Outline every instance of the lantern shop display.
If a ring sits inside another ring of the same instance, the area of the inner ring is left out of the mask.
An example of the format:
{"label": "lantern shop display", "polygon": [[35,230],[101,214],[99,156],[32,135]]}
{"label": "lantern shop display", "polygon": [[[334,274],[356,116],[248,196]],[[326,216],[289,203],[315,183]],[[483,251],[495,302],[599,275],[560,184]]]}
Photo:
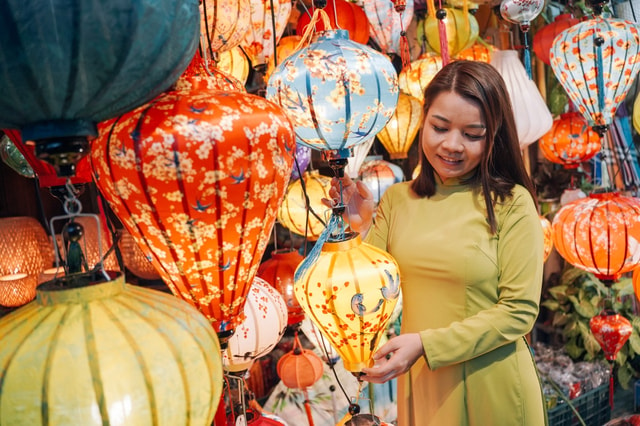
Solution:
{"label": "lantern shop display", "polygon": [[404,93],[400,93],[396,110],[387,124],[376,136],[389,154],[391,159],[402,159],[407,158],[407,154],[419,131],[423,124],[423,106],[420,100]]}
{"label": "lantern shop display", "polygon": [[610,284],[626,272],[630,272],[640,261],[640,224],[637,219],[640,214],[640,202],[637,198],[624,196],[614,192],[592,193],[587,197],[566,204],[555,214],[552,222],[554,245],[559,254],[568,262],[577,267],[592,273],[606,284]]}
{"label": "lantern shop display", "polygon": [[280,224],[295,234],[302,236],[311,241],[316,241],[325,228],[327,207],[321,202],[323,198],[330,199],[329,191],[331,187],[331,177],[320,175],[317,169],[309,172],[305,172],[301,178],[290,183],[287,189],[277,214],[277,218]]}
{"label": "lantern shop display", "polygon": [[115,214],[146,255],[174,294],[195,306],[208,318],[222,339],[229,337],[237,324],[248,292],[269,239],[291,172],[295,139],[290,123],[279,107],[261,97],[242,92],[200,91],[169,91],[149,104],[101,125],[100,136],[93,142],[91,157],[96,184]]}
{"label": "lantern shop display", "polygon": [[379,344],[398,299],[400,291],[400,277],[397,263],[389,254],[371,245],[362,242],[359,234],[351,234],[338,241],[330,240],[324,243],[317,259],[303,271],[297,272],[294,287],[295,295],[308,317],[320,330],[340,355],[346,370],[355,373],[360,372],[362,368],[372,366],[372,356]]}
{"label": "lantern shop display", "polygon": [[110,280],[75,288],[61,288],[55,281],[43,284],[38,289],[37,299],[0,319],[0,331],[3,343],[0,347],[0,424],[54,425],[73,424],[117,424],[202,425],[211,423],[222,392],[222,368],[219,342],[208,321],[193,307],[171,295],[141,287],[126,284],[123,275],[110,273]]}
{"label": "lantern shop display", "polygon": [[287,325],[294,326],[300,323],[304,318],[304,312],[297,300],[294,293],[294,274],[297,267],[304,258],[298,251],[292,248],[284,248],[272,251],[271,255],[269,259],[261,263],[257,273],[257,276],[263,279],[276,289],[284,299],[287,309],[288,316]]}
{"label": "lantern shop display", "polygon": [[563,165],[566,168],[577,168],[584,162],[592,158],[600,151],[601,145],[601,136],[591,128],[584,117],[579,113],[574,111],[563,114],[554,120],[551,129],[539,139],[539,146],[542,153],[546,159],[554,163]]}

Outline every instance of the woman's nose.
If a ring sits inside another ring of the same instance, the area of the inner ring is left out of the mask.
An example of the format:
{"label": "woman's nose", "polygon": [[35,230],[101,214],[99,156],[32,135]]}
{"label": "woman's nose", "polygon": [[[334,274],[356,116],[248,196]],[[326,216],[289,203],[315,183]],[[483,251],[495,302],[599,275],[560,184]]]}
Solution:
{"label": "woman's nose", "polygon": [[463,141],[461,140],[462,136],[454,132],[447,133],[443,142],[443,146],[447,149],[454,152],[458,152],[464,149]]}

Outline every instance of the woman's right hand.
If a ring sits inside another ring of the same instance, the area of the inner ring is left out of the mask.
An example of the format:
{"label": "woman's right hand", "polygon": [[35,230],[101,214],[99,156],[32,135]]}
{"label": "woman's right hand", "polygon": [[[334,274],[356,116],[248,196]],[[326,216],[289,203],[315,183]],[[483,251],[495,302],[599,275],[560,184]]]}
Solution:
{"label": "woman's right hand", "polygon": [[[364,236],[371,226],[375,209],[375,204],[373,195],[363,182],[359,181],[354,182],[347,174],[342,178],[332,177],[331,187],[329,193],[331,200],[323,199],[323,203],[329,207],[333,207],[341,202],[346,206],[345,217],[353,231],[357,232]],[[340,195],[342,192],[342,199]]]}

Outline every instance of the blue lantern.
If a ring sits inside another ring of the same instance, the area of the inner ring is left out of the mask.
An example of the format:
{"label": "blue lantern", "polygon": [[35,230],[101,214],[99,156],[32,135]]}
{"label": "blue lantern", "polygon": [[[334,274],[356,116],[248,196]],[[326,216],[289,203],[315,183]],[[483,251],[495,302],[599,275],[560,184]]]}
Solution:
{"label": "blue lantern", "polygon": [[73,176],[76,161],[88,152],[88,138],[97,136],[96,123],[129,111],[149,101],[166,89],[177,79],[193,57],[198,44],[200,19],[198,0],[55,0],[46,4],[33,1],[7,0],[0,3],[0,85],[4,92],[0,100],[0,128],[21,130],[23,141],[35,141],[37,157],[50,161],[60,176]]}

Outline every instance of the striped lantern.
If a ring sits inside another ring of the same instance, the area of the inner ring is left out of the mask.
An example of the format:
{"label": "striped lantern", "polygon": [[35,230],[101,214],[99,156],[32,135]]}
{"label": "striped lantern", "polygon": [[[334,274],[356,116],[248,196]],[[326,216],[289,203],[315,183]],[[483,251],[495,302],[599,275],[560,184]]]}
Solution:
{"label": "striped lantern", "polygon": [[396,110],[387,124],[376,136],[389,154],[391,159],[402,159],[407,158],[407,154],[418,133],[423,124],[423,106],[420,100],[404,93],[400,93]]}
{"label": "striped lantern", "polygon": [[544,157],[548,160],[554,163],[561,164],[567,169],[579,167],[584,162],[592,158],[600,151],[601,145],[601,137],[593,130],[589,126],[585,118],[579,113],[574,111],[563,114],[554,120],[551,129],[539,139],[539,146]]}

